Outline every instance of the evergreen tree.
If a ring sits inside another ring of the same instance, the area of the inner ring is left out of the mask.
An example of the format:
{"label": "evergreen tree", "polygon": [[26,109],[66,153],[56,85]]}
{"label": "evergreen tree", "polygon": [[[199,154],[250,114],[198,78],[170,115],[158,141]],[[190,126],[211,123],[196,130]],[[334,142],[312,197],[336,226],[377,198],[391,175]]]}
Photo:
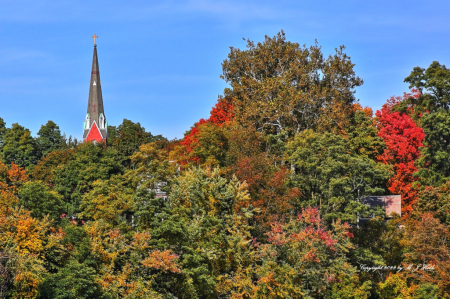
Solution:
{"label": "evergreen tree", "polygon": [[61,134],[59,127],[53,121],[49,120],[46,125],[42,125],[41,128],[37,134],[39,136],[36,140],[39,146],[40,151],[42,156],[45,157],[49,153],[55,150],[60,149],[64,142],[63,137]]}
{"label": "evergreen tree", "polygon": [[79,143],[79,141],[75,138],[71,137],[73,136],[71,134],[67,139],[65,134],[65,132],[62,137],[62,143],[61,148],[64,149],[72,149],[76,147]]}

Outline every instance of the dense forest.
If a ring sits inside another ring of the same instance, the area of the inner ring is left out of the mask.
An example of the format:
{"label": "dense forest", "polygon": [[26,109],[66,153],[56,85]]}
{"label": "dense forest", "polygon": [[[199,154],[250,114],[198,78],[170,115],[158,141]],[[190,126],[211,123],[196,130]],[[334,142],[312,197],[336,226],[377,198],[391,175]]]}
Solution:
{"label": "dense forest", "polygon": [[[248,40],[246,49],[232,48],[224,61],[222,78],[228,85],[207,119],[201,119],[190,128],[181,140],[170,140],[147,132],[139,123],[124,119],[122,125],[108,127],[109,137],[107,144],[78,141],[62,134],[57,124],[49,120],[33,138],[29,130],[16,123],[8,127],[0,117],[0,298],[106,298],[450,298],[450,69],[435,61],[427,68],[415,67],[406,78],[410,91],[388,99],[379,112],[359,105],[354,89],[363,84],[343,46],[327,57],[317,43],[309,47],[288,41],[282,31],[257,43]],[[366,196],[390,194],[402,196],[402,215],[392,214],[388,222],[385,210],[364,205],[363,200]],[[357,226],[358,217],[372,218],[365,226]],[[168,196],[156,196],[156,189],[162,189]]]}

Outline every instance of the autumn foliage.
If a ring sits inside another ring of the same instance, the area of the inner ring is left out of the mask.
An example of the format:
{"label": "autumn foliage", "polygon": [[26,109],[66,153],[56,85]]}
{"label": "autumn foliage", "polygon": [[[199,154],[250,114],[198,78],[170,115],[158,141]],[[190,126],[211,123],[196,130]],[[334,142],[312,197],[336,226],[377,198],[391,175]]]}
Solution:
{"label": "autumn foliage", "polygon": [[[221,127],[226,125],[230,123],[233,118],[234,114],[233,109],[233,103],[232,99],[226,98],[218,99],[218,103],[212,108],[210,116],[207,120],[201,119],[186,133],[182,141],[180,142],[181,148],[178,148],[178,157],[177,159],[181,165],[185,165],[190,162],[194,162],[196,164],[201,164],[205,162],[197,155],[193,152],[196,147],[206,146],[199,141],[199,136],[202,129],[205,125],[210,124],[214,126]],[[219,143],[218,146],[225,146]]]}
{"label": "autumn foliage", "polygon": [[393,97],[384,105],[381,111],[377,111],[379,135],[384,141],[386,145],[385,151],[377,158],[384,163],[393,165],[395,174],[389,181],[389,189],[392,194],[398,194],[402,195],[402,213],[408,214],[412,211],[414,202],[417,199],[418,185],[412,184],[418,180],[413,174],[419,169],[414,165],[420,154],[420,149],[423,145],[425,135],[422,128],[418,127],[409,115],[405,113],[393,112],[392,107],[407,98],[417,96],[415,92],[414,94],[405,94],[403,98]]}
{"label": "autumn foliage", "polygon": [[[154,136],[139,124],[126,119],[118,126],[108,126],[109,137],[107,147],[62,136],[58,126],[50,120],[33,138],[28,129],[14,123],[9,129],[0,117],[0,298],[66,299],[93,298],[107,299],[166,298],[287,298],[450,298],[450,215],[450,70],[434,61],[428,69],[416,68],[405,80],[414,89],[400,97],[391,97],[375,115],[370,107],[362,107],[354,96],[355,88],[363,84],[343,46],[326,58],[317,43],[310,47],[287,41],[283,31],[258,43],[247,41],[247,49],[232,49],[222,64],[222,78],[229,84],[207,118],[198,120],[180,139],[168,140],[160,135]],[[394,194],[402,197],[402,215],[386,215],[386,207],[368,203],[368,197]]]}

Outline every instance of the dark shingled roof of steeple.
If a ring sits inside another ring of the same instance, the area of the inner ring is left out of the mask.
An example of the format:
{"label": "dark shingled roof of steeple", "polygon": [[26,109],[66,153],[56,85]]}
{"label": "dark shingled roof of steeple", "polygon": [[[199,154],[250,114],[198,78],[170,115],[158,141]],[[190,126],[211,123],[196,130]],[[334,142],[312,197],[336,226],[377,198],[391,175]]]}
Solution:
{"label": "dark shingled roof of steeple", "polygon": [[[90,116],[90,128],[94,122],[97,124],[97,127],[100,127],[99,117],[103,112],[103,116],[106,120],[106,117],[104,111],[102,95],[100,75],[99,71],[99,67],[97,53],[97,47],[98,46],[94,45],[93,57],[91,75],[89,93],[87,112]],[[108,137],[105,129],[100,129],[100,132],[104,140]],[[89,132],[89,128],[84,130],[83,138],[86,138]]]}

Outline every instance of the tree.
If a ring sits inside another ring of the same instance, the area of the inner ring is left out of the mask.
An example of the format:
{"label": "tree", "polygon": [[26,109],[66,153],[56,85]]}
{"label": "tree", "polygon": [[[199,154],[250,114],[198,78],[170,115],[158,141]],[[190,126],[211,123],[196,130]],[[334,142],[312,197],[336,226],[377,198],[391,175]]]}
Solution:
{"label": "tree", "polygon": [[220,126],[228,123],[233,120],[234,116],[234,108],[233,99],[226,97],[222,97],[224,98],[219,98],[218,101],[212,109],[208,121],[216,125]]}
{"label": "tree", "polygon": [[270,153],[270,145],[268,144],[267,137],[261,133],[257,132],[253,127],[240,125],[233,121],[227,128],[228,132],[228,138],[227,165],[230,169],[230,173],[233,174],[238,170],[237,165],[242,158],[255,157],[262,155],[266,156],[269,151]]}
{"label": "tree", "polygon": [[182,271],[182,277],[165,276],[163,280],[157,281],[160,286],[171,284],[174,295],[178,297],[189,297],[216,298],[221,292],[218,282],[219,275],[241,271],[249,264],[250,237],[248,221],[252,216],[251,208],[238,210],[243,203],[249,200],[245,182],[241,183],[235,178],[230,180],[221,176],[219,169],[212,170],[193,167],[182,172],[180,176],[173,181],[167,202],[157,198],[143,197],[138,205],[141,217],[138,221],[138,227],[151,227],[153,243],[161,250],[171,248],[175,254],[179,255],[179,264]]}
{"label": "tree", "polygon": [[79,207],[82,195],[90,191],[92,183],[99,179],[105,180],[116,174],[122,174],[124,170],[122,164],[123,158],[114,148],[106,148],[100,143],[96,145],[90,142],[85,142],[72,149],[52,152],[40,161],[33,173],[33,178],[41,180],[45,183],[50,185],[54,190],[63,196],[66,203],[65,209],[65,213],[72,215],[80,212]]}
{"label": "tree", "polygon": [[438,299],[438,291],[439,291],[435,285],[426,284],[416,285],[408,284],[408,277],[403,273],[391,273],[386,280],[378,285],[378,297],[383,298],[403,298]]}
{"label": "tree", "polygon": [[376,160],[383,152],[386,146],[382,138],[378,134],[377,124],[371,109],[367,107],[363,108],[359,104],[355,104],[353,113],[352,113],[349,126],[345,130],[344,136],[348,139],[351,150],[356,154],[360,155],[364,155],[374,160]]}
{"label": "tree", "polygon": [[[366,196],[385,193],[385,183],[391,175],[388,166],[374,161],[365,156],[349,152],[349,141],[344,137],[330,133],[320,134],[307,130],[293,139],[287,146],[288,161],[295,166],[294,186],[299,188],[301,195],[295,205],[297,209],[313,206],[318,206],[321,213],[329,225],[333,220],[339,219],[355,223],[357,214],[369,213],[368,208],[360,200]],[[383,215],[384,211],[377,211],[378,215]]]}
{"label": "tree", "polygon": [[423,96],[420,98],[421,108],[434,112],[441,110],[449,111],[450,107],[450,69],[436,61],[433,61],[430,66],[426,69],[418,67],[415,67],[409,76],[404,79],[404,82],[410,83],[409,88],[417,88]]}
{"label": "tree", "polygon": [[341,282],[352,277],[356,269],[349,264],[345,256],[345,252],[353,247],[350,240],[352,234],[348,231],[350,226],[346,223],[341,223],[339,219],[332,226],[332,230],[327,230],[318,209],[309,207],[301,212],[297,217],[293,217],[288,223],[284,224],[278,222],[272,223],[272,229],[268,233],[268,242],[264,244],[253,240],[253,245],[256,250],[257,263],[247,271],[253,271],[253,287],[242,288],[241,281],[235,281],[233,286],[230,279],[225,286],[233,290],[232,294],[239,298],[313,298],[328,297],[332,295],[333,284]]}
{"label": "tree", "polygon": [[[134,123],[130,120],[124,119],[122,123],[116,128],[111,126],[111,132],[108,132],[110,135],[108,142],[113,148],[126,157],[130,157],[133,153],[137,151],[141,145],[152,142],[165,139],[161,135],[153,136],[150,132],[146,132],[144,127],[141,126],[140,123]],[[130,161],[126,158],[125,165],[129,165]]]}
{"label": "tree", "polygon": [[[386,148],[383,153],[377,158],[384,163],[393,165],[395,174],[389,181],[388,185],[389,191],[393,194],[400,194],[402,197],[402,214],[409,214],[416,199],[418,190],[412,185],[418,179],[412,175],[417,171],[415,164],[420,154],[420,150],[423,145],[423,141],[425,137],[424,131],[414,123],[410,116],[404,113],[396,112],[391,112],[391,107],[389,103],[384,105],[381,111],[377,111],[379,133],[378,134],[386,144]],[[408,98],[411,96],[405,93],[404,98]]]}
{"label": "tree", "polygon": [[196,165],[208,165],[211,167],[220,166],[224,166],[226,162],[226,153],[228,149],[228,139],[227,135],[228,127],[234,117],[233,99],[227,97],[220,98],[211,111],[210,116],[207,120],[201,119],[192,126],[190,130],[186,132],[184,137],[172,152],[172,157],[181,165],[195,164]]}
{"label": "tree", "polygon": [[40,294],[39,298],[45,299],[49,298],[56,299],[80,299],[107,298],[103,293],[101,287],[97,281],[97,277],[95,269],[85,264],[79,262],[72,258],[69,261],[66,266],[62,268],[56,273],[51,275],[47,275],[45,279],[40,286]]}
{"label": "tree", "polygon": [[189,154],[192,160],[196,162],[199,165],[208,165],[212,167],[221,166],[225,166],[228,147],[228,141],[226,129],[211,123],[205,123],[196,127],[196,136],[192,138],[190,144],[187,146],[192,150]]}
{"label": "tree", "polygon": [[33,137],[31,136],[31,132],[18,124],[14,123],[10,129],[8,129],[4,136],[4,144],[1,152],[2,156],[1,158],[3,163],[9,164],[13,162],[21,167],[32,169],[34,165],[39,161],[40,155],[37,144]]}
{"label": "tree", "polygon": [[[416,265],[416,271],[409,271],[408,276],[416,282],[435,285],[439,288],[439,298],[449,298],[450,290],[450,266],[448,262],[450,259],[450,249],[447,243],[450,236],[450,231],[448,226],[439,222],[430,212],[422,214],[418,219],[412,219],[407,223],[406,244],[408,249],[405,253],[405,265]],[[426,265],[435,268],[430,270]]]}
{"label": "tree", "polygon": [[4,136],[7,130],[6,126],[5,126],[6,124],[2,118],[0,116],[0,151],[1,151],[4,144]]}
{"label": "tree", "polygon": [[8,196],[3,193],[0,196],[1,207],[0,214],[0,244],[0,250],[8,259],[6,267],[14,278],[12,287],[8,292],[10,298],[35,298],[38,294],[38,285],[43,279],[43,275],[46,270],[43,266],[43,255],[46,245],[46,238],[49,224],[47,219],[38,220],[30,216],[30,212],[18,207],[5,207],[2,201]]}
{"label": "tree", "polygon": [[325,130],[336,128],[341,130],[347,119],[346,112],[350,111],[355,100],[354,95],[354,88],[361,85],[363,81],[355,75],[350,59],[343,51],[345,47],[341,46],[334,55],[324,59],[321,48],[316,44],[308,48],[301,48],[299,44],[286,41],[285,33],[281,31],[273,38],[266,36],[264,42],[256,44],[248,39],[247,44],[247,50],[236,49],[232,47],[227,59],[222,62],[223,73],[221,77],[232,86],[224,90],[225,96],[233,99],[235,117],[239,123],[251,124],[258,130],[278,135],[286,130],[289,137],[299,133],[306,129],[320,127]]}
{"label": "tree", "polygon": [[60,215],[64,210],[63,197],[56,192],[55,191],[51,191],[49,187],[40,182],[27,182],[20,188],[19,193],[19,204],[23,206],[27,210],[31,211],[31,216],[35,218],[41,219],[48,215],[50,219],[59,219]]}
{"label": "tree", "polygon": [[420,191],[418,195],[418,199],[415,204],[414,208],[414,212],[421,214],[428,212],[433,213],[434,217],[440,220],[440,222],[449,226],[450,226],[450,180],[444,184],[438,187],[433,187],[429,186],[425,187],[425,189]]}
{"label": "tree", "polygon": [[61,149],[72,149],[76,147],[79,143],[79,142],[76,138],[72,138],[71,134],[69,137],[70,138],[66,138],[65,132],[62,137],[63,142],[61,146]]}
{"label": "tree", "polygon": [[397,216],[386,222],[384,217],[377,217],[373,218],[362,226],[353,228],[350,230],[354,236],[352,240],[354,248],[347,253],[350,263],[360,269],[358,273],[358,280],[363,283],[370,282],[372,283],[371,293],[372,297],[377,298],[376,293],[379,284],[384,282],[388,279],[390,274],[395,274],[398,270],[384,270],[364,271],[363,266],[367,268],[385,266],[400,266],[403,261],[403,254],[405,250],[404,241],[404,230],[400,228],[403,227],[405,220]]}
{"label": "tree", "polygon": [[79,215],[80,218],[97,220],[101,219],[110,221],[117,225],[119,217],[124,215],[125,212],[133,212],[134,204],[134,195],[137,184],[137,179],[133,184],[131,176],[114,176],[108,180],[98,180],[93,182],[91,191],[83,196],[82,199],[80,209],[82,211]]}
{"label": "tree", "polygon": [[449,163],[450,155],[450,113],[443,110],[432,113],[424,113],[421,119],[421,123],[423,131],[426,136],[423,149],[421,151],[421,155],[418,159],[417,164],[419,167],[418,171],[416,175],[422,185],[427,186],[433,186],[437,187],[450,179],[450,167]]}
{"label": "tree", "polygon": [[67,163],[72,159],[75,153],[75,149],[64,149],[62,150],[58,150],[51,152],[46,156],[40,160],[33,170],[31,176],[34,180],[38,180],[43,182],[49,186],[54,188],[55,182],[55,177],[56,171],[58,166],[63,165]]}
{"label": "tree", "polygon": [[10,169],[0,161],[0,191],[5,191],[10,192],[15,195],[16,195],[20,187],[30,179],[26,173],[26,170],[18,166],[12,162]]}
{"label": "tree", "polygon": [[60,149],[64,142],[63,137],[60,132],[59,127],[53,121],[49,120],[46,125],[42,125],[41,128],[37,134],[39,136],[36,140],[39,146],[40,151],[42,156],[45,157],[49,153],[55,150]]}
{"label": "tree", "polygon": [[450,149],[449,145],[450,139],[450,101],[450,70],[437,62],[435,60],[427,69],[415,67],[409,76],[405,78],[405,82],[410,83],[410,88],[415,88],[417,91],[414,95],[398,103],[394,109],[401,112],[406,112],[411,115],[423,130],[426,135],[421,155],[417,161],[418,170],[416,176],[422,186],[432,186],[437,187],[447,181],[450,176],[450,170],[448,161],[450,158]]}
{"label": "tree", "polygon": [[162,189],[168,191],[172,180],[175,178],[177,171],[177,165],[169,160],[169,153],[164,149],[158,149],[156,142],[142,145],[136,153],[131,156],[131,161],[136,175],[138,176],[142,186],[149,189],[153,190],[163,183],[167,185]]}
{"label": "tree", "polygon": [[299,189],[290,185],[290,174],[287,169],[274,166],[273,158],[267,157],[262,153],[249,156],[243,157],[238,160],[237,164],[230,167],[240,181],[247,184],[251,198],[243,207],[247,208],[251,205],[260,211],[254,215],[253,229],[252,232],[255,238],[265,238],[265,234],[270,228],[271,222],[282,219],[289,219],[295,212],[295,205],[301,195]]}
{"label": "tree", "polygon": [[[118,229],[113,227],[102,220],[88,222],[83,228],[88,237],[91,253],[95,259],[97,265],[99,264],[95,281],[99,283],[102,292],[109,298],[163,298],[163,293],[170,298],[177,289],[165,289],[164,278],[179,279],[181,271],[178,262],[178,255],[174,254],[171,250],[159,250],[152,246],[150,234],[148,231],[144,231],[124,234]],[[162,281],[161,285],[157,285],[156,281]],[[80,292],[84,288],[79,288]]]}
{"label": "tree", "polygon": [[120,137],[116,126],[108,126],[108,146],[113,146],[113,140]]}
{"label": "tree", "polygon": [[199,127],[204,124],[208,124],[208,120],[201,119],[192,126],[190,130],[186,132],[183,139],[180,143],[180,146],[175,148],[175,152],[173,155],[177,156],[177,160],[181,165],[185,165],[191,162],[198,164],[200,158],[193,155],[192,153],[193,149],[193,145],[198,144]]}

